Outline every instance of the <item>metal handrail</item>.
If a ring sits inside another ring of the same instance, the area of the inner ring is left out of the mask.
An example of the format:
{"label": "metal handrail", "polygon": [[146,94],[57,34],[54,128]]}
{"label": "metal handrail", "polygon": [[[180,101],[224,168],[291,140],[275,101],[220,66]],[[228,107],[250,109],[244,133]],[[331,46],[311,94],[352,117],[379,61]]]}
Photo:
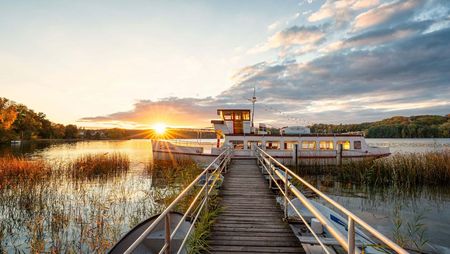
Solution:
{"label": "metal handrail", "polygon": [[[228,147],[219,155],[195,178],[154,221],[151,225],[149,225],[146,229],[129,247],[124,253],[132,253],[133,251],[158,224],[165,218],[165,243],[159,253],[170,253],[170,243],[172,239],[201,195],[204,192],[204,196],[201,200],[200,206],[182,243],[177,253],[180,253],[184,246],[193,228],[193,227],[205,205],[207,206],[209,193],[211,192],[222,171],[227,167],[231,159],[232,150]],[[194,188],[202,177],[205,176],[205,182],[197,194],[180,221],[172,232],[170,232],[170,225],[169,214],[181,199],[186,196],[186,194]],[[208,173],[214,165],[219,165],[212,173]],[[213,182],[209,187],[209,182],[214,176]]]}
{"label": "metal handrail", "polygon": [[[292,207],[296,213],[300,218],[303,222],[307,228],[312,234],[315,239],[316,239],[323,249],[327,254],[330,254],[329,250],[325,246],[322,241],[312,229],[310,225],[308,224],[306,220],[297,209],[290,200],[285,198],[284,200],[288,202]],[[283,190],[283,189],[278,183],[275,178],[262,160],[266,161],[267,163],[267,159],[263,157],[261,161],[261,158],[257,157],[257,161],[258,160],[269,175],[271,179],[269,183],[269,188],[272,188],[272,182],[276,185],[279,190],[284,197],[287,197],[287,192]]]}
{"label": "metal handrail", "polygon": [[[271,171],[273,171],[284,183],[285,187],[284,192],[279,185],[274,181],[282,192],[285,204],[285,217],[287,217],[287,208],[288,204],[293,206],[288,197],[288,191],[291,191],[316,218],[328,229],[330,233],[347,252],[352,254],[361,252],[355,247],[355,223],[356,223],[369,232],[387,246],[398,253],[406,254],[408,252],[375,229],[341,205],[333,200],[322,192],[317,189],[305,180],[296,174],[271,156],[262,149],[256,146],[255,145],[256,154],[259,161],[262,162],[266,170],[273,179]],[[323,215],[318,209],[314,207],[311,203],[288,179],[289,175],[293,177],[325,200],[330,204],[348,217],[348,233],[347,237],[343,236]],[[275,165],[283,169],[284,175],[274,169],[274,165]],[[270,170],[267,169],[268,166]]]}

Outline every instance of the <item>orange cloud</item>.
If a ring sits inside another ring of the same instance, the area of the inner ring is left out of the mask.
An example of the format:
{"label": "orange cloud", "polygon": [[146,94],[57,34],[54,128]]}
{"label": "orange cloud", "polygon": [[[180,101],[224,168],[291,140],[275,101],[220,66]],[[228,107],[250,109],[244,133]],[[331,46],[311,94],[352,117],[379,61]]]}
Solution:
{"label": "orange cloud", "polygon": [[410,0],[412,1],[399,2],[380,5],[380,6],[369,10],[357,16],[354,22],[353,27],[354,31],[363,29],[384,23],[390,20],[394,17],[399,16],[403,13],[413,10],[417,5],[421,3],[420,1],[416,0]]}
{"label": "orange cloud", "polygon": [[139,128],[149,128],[158,123],[163,123],[168,126],[185,127],[209,127],[211,119],[215,118],[215,108],[201,105],[203,100],[193,99],[191,98],[187,99],[169,98],[161,101],[141,100],[134,104],[134,108],[129,111],[114,113],[106,116],[86,117],[79,120],[79,122],[90,123],[95,123],[106,126],[115,125],[119,123],[124,127]]}

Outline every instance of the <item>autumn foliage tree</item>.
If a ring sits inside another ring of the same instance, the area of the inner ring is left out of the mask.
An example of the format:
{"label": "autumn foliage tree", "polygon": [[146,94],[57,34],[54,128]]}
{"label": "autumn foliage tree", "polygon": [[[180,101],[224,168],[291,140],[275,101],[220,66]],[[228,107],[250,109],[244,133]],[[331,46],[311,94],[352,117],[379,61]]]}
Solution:
{"label": "autumn foliage tree", "polygon": [[77,137],[78,128],[74,125],[65,126],[61,124],[56,124],[47,119],[46,115],[42,112],[37,113],[22,104],[18,104],[5,98],[0,98],[0,142],[4,142],[15,139],[27,140],[32,139],[50,139],[73,138]]}
{"label": "autumn foliage tree", "polygon": [[4,98],[0,98],[0,125],[3,130],[9,130],[16,119],[17,115],[17,111],[14,104],[9,101],[8,99]]}

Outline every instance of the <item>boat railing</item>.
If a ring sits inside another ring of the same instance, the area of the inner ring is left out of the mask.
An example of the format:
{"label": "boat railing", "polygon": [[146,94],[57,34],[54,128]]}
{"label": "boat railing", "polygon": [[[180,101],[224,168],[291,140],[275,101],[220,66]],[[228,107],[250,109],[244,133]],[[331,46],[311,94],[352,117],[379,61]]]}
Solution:
{"label": "boat railing", "polygon": [[[220,174],[224,171],[226,171],[231,159],[232,153],[232,149],[226,149],[211,162],[166,208],[143,232],[129,247],[124,253],[132,253],[157,226],[160,222],[165,221],[165,233],[164,244],[159,252],[160,253],[183,253],[183,249],[186,244],[189,237],[202,211],[208,210],[208,201],[212,191],[215,187],[217,182],[220,178]],[[171,231],[170,214],[180,202],[184,198],[195,188],[200,188],[178,224]],[[171,242],[181,226],[193,209],[195,211],[191,216],[191,224],[178,250],[171,250]],[[203,178],[205,179],[204,183],[200,183]]]}
{"label": "boat railing", "polygon": [[214,141],[204,140],[194,140],[176,139],[167,139],[169,140],[164,140],[173,144],[181,146],[186,146],[190,147],[197,146],[214,146],[215,144],[215,139]]}
{"label": "boat railing", "polygon": [[[290,200],[289,195],[295,196],[330,233],[334,237],[341,247],[345,249],[349,254],[362,253],[359,249],[355,247],[355,223],[367,231],[389,248],[398,253],[408,253],[408,252],[368,224],[363,220],[357,216],[316,188],[275,159],[262,149],[256,146],[254,147],[258,163],[269,175],[269,189],[274,183],[279,190],[284,201],[284,217],[288,218],[288,207],[292,207],[295,213],[302,221],[326,253],[330,253],[321,239],[312,229],[309,224]],[[343,235],[294,185],[289,179],[298,181],[303,185],[323,199],[334,208],[338,210],[348,218],[347,236]],[[279,184],[277,180],[282,180]]]}

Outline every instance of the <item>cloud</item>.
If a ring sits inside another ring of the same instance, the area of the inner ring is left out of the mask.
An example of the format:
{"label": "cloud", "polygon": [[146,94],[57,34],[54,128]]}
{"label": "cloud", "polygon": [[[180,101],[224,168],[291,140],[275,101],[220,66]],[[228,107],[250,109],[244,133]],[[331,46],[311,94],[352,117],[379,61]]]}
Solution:
{"label": "cloud", "polygon": [[320,27],[314,26],[309,27],[301,26],[303,27],[294,26],[276,34],[268,40],[272,48],[273,47],[277,47],[295,45],[301,45],[317,43],[319,41],[324,38],[325,34]]}
{"label": "cloud", "polygon": [[266,51],[271,49],[282,48],[288,48],[298,46],[310,46],[318,44],[325,37],[326,33],[325,34],[326,26],[324,25],[320,26],[293,26],[282,31],[276,33],[268,39],[269,40],[265,43],[257,46],[249,51],[249,53],[258,53]]}
{"label": "cloud", "polygon": [[285,25],[289,25],[289,24],[297,19],[300,15],[298,12],[293,15],[289,17],[280,19],[270,24],[267,28],[268,31],[273,31]]}
{"label": "cloud", "polygon": [[[209,125],[209,120],[216,118],[216,109],[221,107],[234,108],[250,108],[251,104],[247,99],[252,95],[254,86],[257,90],[256,121],[270,123],[276,126],[299,124],[309,124],[315,122],[353,122],[370,121],[395,115],[434,114],[448,114],[450,103],[450,48],[447,44],[450,40],[449,7],[433,5],[417,0],[399,1],[381,4],[377,1],[326,1],[318,11],[310,15],[309,19],[326,23],[313,25],[293,26],[279,31],[253,50],[259,52],[274,49],[283,52],[283,57],[272,61],[268,60],[244,67],[231,76],[231,81],[233,85],[214,97],[202,98],[168,98],[155,101],[138,101],[131,110],[98,117],[88,117],[81,120],[90,122],[101,121],[113,123],[120,121],[132,124],[152,123],[156,121],[165,122],[169,125],[205,127]],[[327,18],[347,22],[348,26],[334,26]],[[312,58],[303,58],[306,52],[313,54]]]}
{"label": "cloud", "polygon": [[430,28],[434,23],[431,21],[422,21],[420,22],[412,22],[405,24],[400,25],[390,28],[375,30],[370,30],[367,32],[359,34],[343,40],[343,39],[329,43],[319,50],[323,52],[328,53],[341,49],[355,48],[366,47],[373,47],[371,46],[379,47],[385,44],[398,41],[412,36],[416,36],[424,32]]}
{"label": "cloud", "polygon": [[321,6],[321,7],[319,10],[313,13],[308,17],[308,21],[311,22],[321,21],[322,20],[333,17],[334,13],[333,8],[334,10],[334,1],[328,0]]}
{"label": "cloud", "polygon": [[148,128],[157,123],[161,122],[171,126],[198,127],[203,127],[215,113],[215,108],[209,103],[211,98],[198,99],[194,98],[179,98],[174,97],[158,100],[160,101],[142,100],[136,102],[131,110],[127,111],[113,113],[105,116],[87,117],[78,120],[85,123],[90,122],[102,123],[107,125],[114,124],[118,122],[126,126],[137,126],[143,128]]}
{"label": "cloud", "polygon": [[424,2],[420,0],[410,0],[408,1],[399,1],[391,3],[383,4],[375,8],[369,10],[358,15],[355,19],[353,25],[353,31],[359,31],[365,29],[372,28],[386,24],[391,26],[399,23],[412,16],[417,7],[421,6]]}
{"label": "cloud", "polygon": [[379,4],[379,0],[367,0],[363,1],[353,0],[338,1],[334,0],[327,0],[317,11],[312,13],[308,18],[308,22],[317,22],[332,18],[339,23],[345,22],[350,20],[354,12],[357,11],[375,6]]}
{"label": "cloud", "polygon": [[352,9],[356,10],[365,9],[375,6],[379,5],[379,0],[365,0],[363,1],[355,1],[351,6]]}
{"label": "cloud", "polygon": [[[364,112],[369,109],[384,112],[395,112],[400,109],[413,111],[415,108],[430,109],[448,106],[450,95],[449,87],[450,73],[448,69],[450,65],[450,49],[447,44],[450,39],[450,28],[426,34],[419,33],[428,26],[423,23],[403,27],[408,31],[416,31],[414,36],[405,37],[394,30],[368,34],[349,40],[356,47],[351,51],[341,49],[304,64],[293,62],[286,64],[267,64],[259,66],[254,73],[246,73],[246,79],[242,79],[241,83],[225,93],[229,98],[242,96],[241,92],[254,85],[258,87],[259,97],[269,97],[273,100],[294,102],[302,100],[302,104],[288,103],[288,107],[300,108],[306,101],[308,110],[316,112],[320,108],[324,112],[333,111],[332,107],[323,107],[326,105],[335,107],[339,105],[340,114],[360,112]],[[389,45],[383,45],[367,50],[359,47],[371,40],[381,42],[387,39],[391,40]],[[356,98],[366,98],[375,97],[384,99],[376,103],[365,101],[340,104],[336,102],[351,102]],[[282,110],[286,110],[286,106],[279,106]],[[327,101],[333,101],[332,103],[322,104]],[[397,99],[391,99],[394,94]],[[441,110],[441,114],[448,113]],[[338,116],[333,119],[338,120]]]}

